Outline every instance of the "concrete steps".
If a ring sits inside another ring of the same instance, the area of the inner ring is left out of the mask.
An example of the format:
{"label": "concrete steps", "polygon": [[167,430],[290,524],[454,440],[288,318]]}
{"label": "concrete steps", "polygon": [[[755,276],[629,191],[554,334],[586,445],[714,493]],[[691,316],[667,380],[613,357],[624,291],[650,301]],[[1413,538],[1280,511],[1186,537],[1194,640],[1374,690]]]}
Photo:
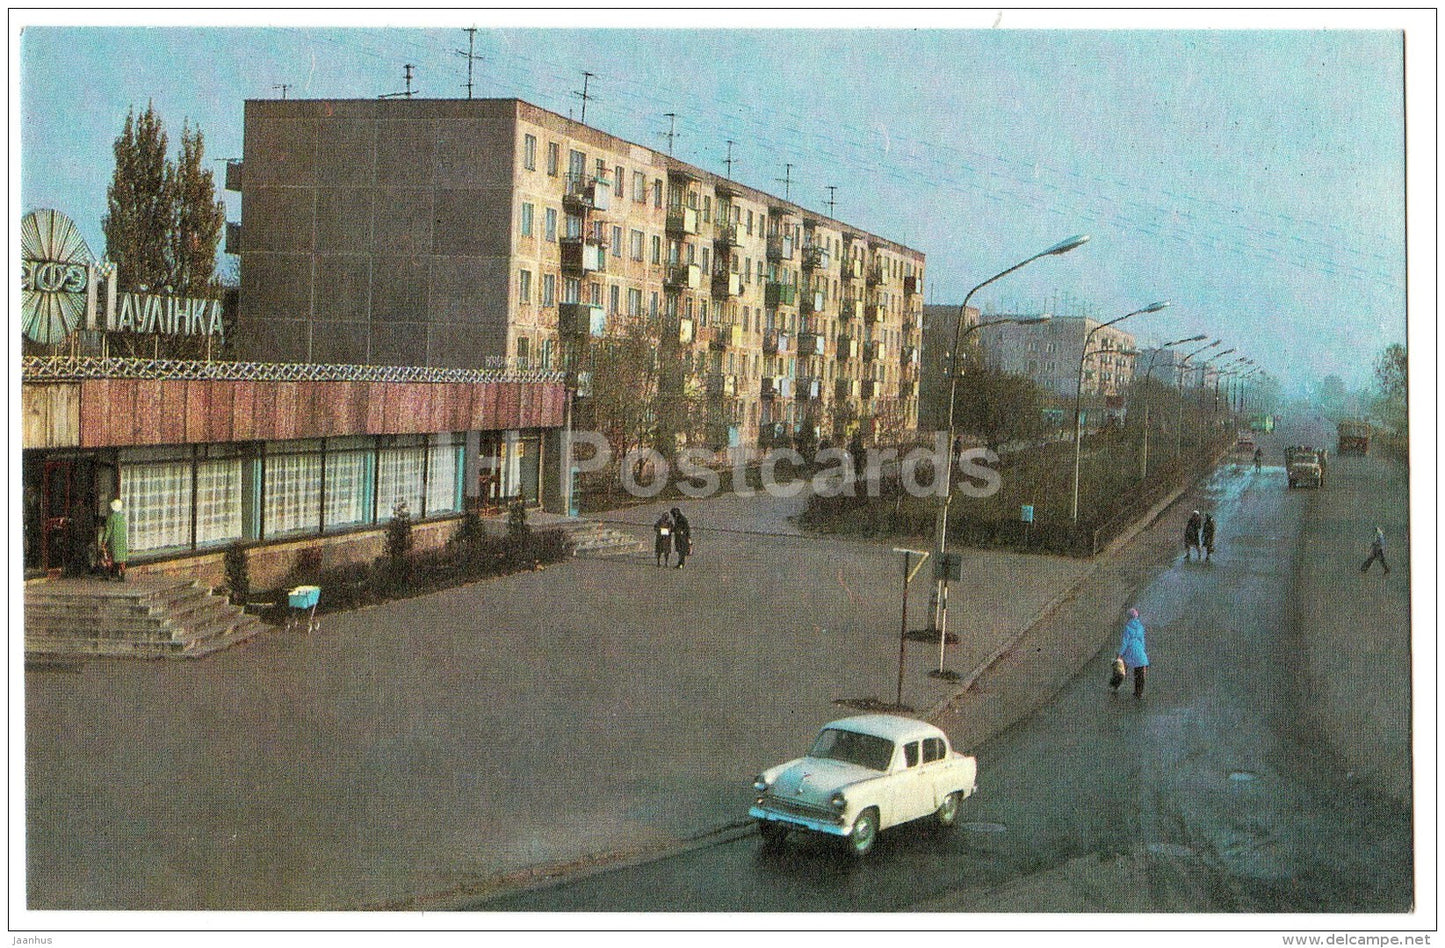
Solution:
{"label": "concrete steps", "polygon": [[556,526],[566,531],[574,546],[574,555],[581,557],[620,555],[642,552],[647,549],[646,541],[615,528],[594,521],[568,519],[558,521]]}
{"label": "concrete steps", "polygon": [[25,588],[25,649],[27,657],[43,658],[112,657],[160,658],[202,656],[249,638],[266,628],[260,620],[190,581],[136,576],[123,583],[84,578],[30,581]]}

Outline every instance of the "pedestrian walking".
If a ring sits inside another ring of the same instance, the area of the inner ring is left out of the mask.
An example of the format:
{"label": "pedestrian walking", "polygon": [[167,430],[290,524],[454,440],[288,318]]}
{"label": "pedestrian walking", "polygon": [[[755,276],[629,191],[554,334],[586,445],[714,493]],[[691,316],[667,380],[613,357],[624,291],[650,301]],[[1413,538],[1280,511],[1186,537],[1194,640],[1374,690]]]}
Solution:
{"label": "pedestrian walking", "polygon": [[670,512],[673,523],[673,543],[678,556],[676,568],[681,569],[691,551],[690,532],[690,523],[678,508],[674,507]]}
{"label": "pedestrian walking", "polygon": [[[1131,607],[1128,611],[1128,618],[1124,626],[1121,642],[1117,659],[1133,671],[1134,683],[1133,690],[1135,699],[1142,699],[1145,685],[1146,670],[1149,662],[1145,648],[1145,627],[1140,619],[1138,610]],[[1117,691],[1118,683],[1112,683],[1113,688]]]}
{"label": "pedestrian walking", "polygon": [[126,516],[121,499],[117,498],[110,503],[111,512],[106,519],[100,538],[108,576],[118,581],[125,582],[125,572],[128,559],[128,534]]}
{"label": "pedestrian walking", "polygon": [[1200,535],[1203,523],[1199,510],[1193,510],[1186,524],[1184,535],[1184,543],[1186,550],[1186,562],[1190,559],[1191,553],[1202,556],[1200,548]]}
{"label": "pedestrian walking", "polygon": [[654,547],[656,564],[659,568],[668,563],[673,547],[673,524],[671,512],[664,512],[654,525],[655,541]]}
{"label": "pedestrian walking", "polygon": [[1262,448],[1256,447],[1253,457],[1255,473],[1259,473],[1261,471],[1262,463]]}
{"label": "pedestrian walking", "polygon": [[1382,529],[1377,526],[1370,548],[1370,554],[1359,569],[1362,573],[1367,572],[1369,568],[1377,559],[1387,575],[1391,571],[1385,558],[1385,539]]}
{"label": "pedestrian walking", "polygon": [[1213,553],[1216,524],[1211,513],[1205,513],[1200,537],[1204,560],[1208,561]]}

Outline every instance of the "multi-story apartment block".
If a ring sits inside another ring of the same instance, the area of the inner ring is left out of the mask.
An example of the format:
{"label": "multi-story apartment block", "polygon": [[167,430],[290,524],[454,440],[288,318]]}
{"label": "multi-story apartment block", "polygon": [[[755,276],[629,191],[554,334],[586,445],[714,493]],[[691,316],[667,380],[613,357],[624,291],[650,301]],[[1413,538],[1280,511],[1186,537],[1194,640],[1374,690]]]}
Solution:
{"label": "multi-story apartment block", "polygon": [[970,330],[979,323],[979,309],[969,305],[960,326],[960,306],[956,304],[928,304],[923,307],[923,319],[920,386],[919,427],[926,430],[941,430],[947,427],[947,408],[950,386],[950,371],[953,365],[952,352],[955,336],[962,338],[958,364],[960,376],[965,376],[971,365],[970,358],[976,358],[979,351],[977,343],[979,330]]}
{"label": "multi-story apartment block", "polygon": [[521,100],[248,100],[245,113],[244,216],[238,242],[242,270],[238,342],[245,358],[479,368],[504,364],[571,368],[591,340],[617,331],[628,319],[646,319],[704,381],[719,446],[747,448],[810,423],[828,438],[863,422],[911,429],[916,422],[924,254],[522,101]]}
{"label": "multi-story apartment block", "polygon": [[1090,332],[1094,331],[1083,367],[1082,396],[1115,398],[1123,394],[1132,380],[1136,354],[1132,335],[1116,327],[1101,327],[1098,321],[1082,317],[1052,318],[1048,323],[1029,325],[1006,323],[986,326],[977,333],[989,363],[1006,371],[1027,376],[1052,395],[1071,399],[1080,392],[1079,371],[1084,342]]}

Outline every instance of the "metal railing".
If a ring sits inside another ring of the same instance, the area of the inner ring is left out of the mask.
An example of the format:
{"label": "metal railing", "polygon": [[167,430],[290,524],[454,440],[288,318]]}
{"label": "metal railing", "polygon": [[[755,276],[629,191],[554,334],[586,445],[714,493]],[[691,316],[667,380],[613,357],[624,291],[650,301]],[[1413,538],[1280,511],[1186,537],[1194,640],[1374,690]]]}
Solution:
{"label": "metal railing", "polygon": [[300,363],[267,363],[161,359],[52,356],[30,356],[22,358],[22,382],[66,381],[110,378],[162,380],[287,381],[350,381],[460,383],[511,382],[557,383],[566,380],[562,371],[507,368],[483,369]]}

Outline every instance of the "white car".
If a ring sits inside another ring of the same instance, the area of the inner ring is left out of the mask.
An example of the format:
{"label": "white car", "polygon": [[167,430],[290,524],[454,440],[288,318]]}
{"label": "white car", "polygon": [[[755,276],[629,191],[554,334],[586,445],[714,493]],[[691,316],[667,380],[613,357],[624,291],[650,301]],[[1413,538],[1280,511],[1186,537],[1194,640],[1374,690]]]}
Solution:
{"label": "white car", "polygon": [[955,824],[963,801],[976,790],[976,758],[952,750],[945,732],[929,723],[898,716],[877,714],[846,718],[824,725],[807,756],[762,772],[753,783],[758,795],[748,815],[756,821],[766,844],[778,844],[791,830],[803,830],[842,838],[853,855],[861,857],[870,853],[880,830],[931,815],[942,828]]}

